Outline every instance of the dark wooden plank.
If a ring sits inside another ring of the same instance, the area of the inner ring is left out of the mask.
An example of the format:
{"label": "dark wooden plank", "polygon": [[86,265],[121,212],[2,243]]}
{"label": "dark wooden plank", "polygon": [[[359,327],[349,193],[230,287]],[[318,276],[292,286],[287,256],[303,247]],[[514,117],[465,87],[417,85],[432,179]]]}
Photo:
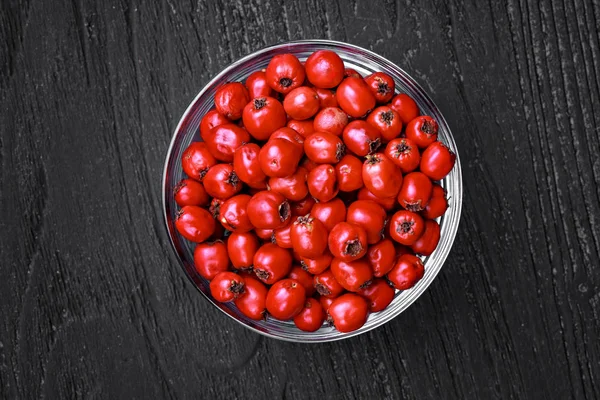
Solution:
{"label": "dark wooden plank", "polygon": [[[362,398],[600,398],[600,323],[600,166],[597,155],[600,144],[600,38],[597,30],[600,6],[596,1],[431,2],[424,4],[383,1],[320,2],[216,1],[207,2],[139,1],[12,2],[0,4],[0,260],[0,398],[66,397],[119,398]],[[179,116],[200,88],[230,62],[268,44],[303,38],[331,38],[367,47],[393,60],[414,76],[431,94],[448,119],[461,151],[465,184],[463,221],[451,257],[430,290],[401,317],[366,335],[336,343],[310,346],[266,340],[239,326],[209,305],[182,276],[173,258],[160,217],[160,180],[166,147]]]}

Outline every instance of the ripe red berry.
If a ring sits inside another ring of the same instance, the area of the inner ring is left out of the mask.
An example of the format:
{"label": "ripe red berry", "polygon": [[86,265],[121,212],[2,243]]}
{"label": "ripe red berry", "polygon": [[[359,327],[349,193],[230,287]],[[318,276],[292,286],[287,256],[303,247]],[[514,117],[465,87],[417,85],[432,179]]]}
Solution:
{"label": "ripe red berry", "polygon": [[390,107],[396,111],[400,117],[404,125],[408,124],[412,120],[419,116],[419,109],[415,101],[409,96],[406,94],[402,93],[397,95],[393,98],[391,102]]}
{"label": "ripe red berry", "polygon": [[328,241],[330,251],[335,257],[347,262],[359,259],[366,254],[368,242],[367,239],[367,232],[360,226],[346,222],[340,222],[331,230]]}
{"label": "ripe red berry", "polygon": [[436,141],[438,136],[438,125],[436,121],[429,116],[419,116],[407,123],[405,131],[406,137],[415,143],[420,148],[425,148]]}
{"label": "ripe red berry", "polygon": [[213,233],[215,229],[215,221],[211,214],[204,209],[196,206],[185,206],[176,214],[175,221],[175,225],[180,234],[185,238],[193,242],[200,243],[209,238]]}
{"label": "ripe red berry", "polygon": [[210,198],[203,186],[203,184],[192,179],[183,179],[174,187],[174,197],[177,204],[181,207],[188,205],[203,206],[207,206],[210,202]]}
{"label": "ripe red berry", "polygon": [[324,224],[319,220],[308,214],[309,215],[298,217],[292,222],[291,233],[291,240],[294,251],[302,257],[312,258],[321,256],[327,248],[328,232]]}
{"label": "ripe red berry", "polygon": [[394,94],[395,88],[395,84],[393,78],[387,74],[382,72],[375,72],[364,79],[374,96],[378,103],[382,104],[389,102]]}
{"label": "ripe red berry", "polygon": [[265,70],[267,83],[271,88],[280,93],[286,94],[298,87],[302,85],[305,79],[305,72],[304,68],[296,56],[289,54],[281,54],[273,57]]}
{"label": "ripe red berry", "polygon": [[388,281],[390,281],[395,288],[401,290],[405,290],[414,286],[424,275],[424,266],[420,258],[409,254],[405,254],[398,258],[393,268],[388,272],[387,277]]}
{"label": "ripe red berry", "polygon": [[332,302],[328,309],[329,320],[333,323],[336,329],[341,332],[350,332],[358,329],[364,325],[367,319],[369,312],[369,307],[367,302],[364,298],[356,294],[348,293],[339,297]]}
{"label": "ripe red berry", "polygon": [[393,300],[395,295],[395,290],[383,279],[375,279],[368,285],[358,291],[359,294],[369,301],[369,310],[372,312],[376,312],[384,310]]}
{"label": "ripe red berry", "polygon": [[310,83],[319,88],[331,88],[335,87],[341,82],[344,77],[344,64],[342,60],[335,52],[328,50],[319,50],[310,55],[307,59],[305,64],[306,74]]}
{"label": "ripe red berry", "polygon": [[250,100],[250,97],[247,88],[242,83],[236,82],[229,82],[217,89],[215,96],[215,107],[219,113],[231,120],[236,120],[241,118],[243,109]]}
{"label": "ripe red berry", "polygon": [[273,284],[273,286],[269,289],[266,300],[266,307],[268,312],[274,317],[280,320],[290,320],[300,313],[304,307],[306,298],[306,293],[304,288],[298,281],[291,279],[283,279]]}
{"label": "ripe red berry", "polygon": [[241,276],[232,272],[226,271],[217,274],[210,283],[210,288],[211,294],[215,300],[222,302],[227,302],[232,301],[244,292],[245,282]]}
{"label": "ripe red berry", "polygon": [[294,323],[300,330],[308,332],[313,332],[319,329],[322,325],[326,317],[326,314],[319,301],[313,298],[307,298],[302,310],[293,319]]}
{"label": "ripe red berry", "polygon": [[243,276],[245,283],[245,291],[235,299],[234,302],[236,306],[245,316],[254,320],[261,320],[265,318],[266,314],[266,299],[268,291],[267,287],[264,284],[254,277],[250,275],[245,275]]}

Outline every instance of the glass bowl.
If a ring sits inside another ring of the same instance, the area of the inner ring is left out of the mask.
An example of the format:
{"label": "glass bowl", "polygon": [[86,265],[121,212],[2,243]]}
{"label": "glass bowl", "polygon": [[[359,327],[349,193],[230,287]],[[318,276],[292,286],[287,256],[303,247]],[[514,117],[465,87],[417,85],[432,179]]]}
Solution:
{"label": "glass bowl", "polygon": [[[430,285],[442,267],[449,253],[458,229],[462,203],[462,184],[461,167],[456,146],[450,130],[440,111],[421,87],[408,74],[388,60],[368,50],[345,43],[326,40],[305,40],[280,44],[262,49],[240,59],[222,71],[202,89],[184,113],[175,130],[166,158],[163,181],[163,210],[166,227],[179,263],[186,275],[200,292],[219,309],[249,329],[269,337],[296,342],[326,342],[352,337],[369,331],[391,320],[409,307]],[[191,142],[201,140],[199,136],[200,119],[214,106],[213,99],[217,87],[229,81],[244,81],[251,72],[265,68],[272,57],[282,53],[293,53],[303,62],[313,51],[325,49],[335,51],[343,60],[346,67],[353,68],[364,76],[377,71],[385,72],[394,78],[397,92],[407,93],[416,101],[422,114],[432,116],[439,123],[439,139],[457,154],[456,164],[451,172],[441,183],[448,193],[450,207],[444,216],[438,219],[441,227],[441,237],[437,248],[431,256],[423,258],[425,269],[424,277],[410,290],[396,292],[393,302],[383,311],[371,314],[363,327],[350,333],[342,333],[329,326],[325,325],[315,333],[299,331],[291,321],[283,322],[270,317],[262,321],[254,321],[242,315],[232,303],[220,303],[211,298],[208,282],[197,273],[193,261],[194,244],[182,238],[175,229],[174,220],[178,207],[174,200],[173,187],[185,176],[181,166],[182,153]]]}

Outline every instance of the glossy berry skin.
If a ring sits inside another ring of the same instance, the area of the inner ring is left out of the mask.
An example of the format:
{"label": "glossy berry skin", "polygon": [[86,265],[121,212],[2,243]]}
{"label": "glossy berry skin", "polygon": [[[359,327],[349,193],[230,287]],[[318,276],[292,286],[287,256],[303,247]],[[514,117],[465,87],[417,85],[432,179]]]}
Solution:
{"label": "glossy berry skin", "polygon": [[215,109],[211,109],[213,110],[208,111],[202,119],[199,127],[200,131],[200,135],[203,141],[206,141],[209,134],[212,129],[217,126],[227,124],[232,122],[228,118],[221,114]]}
{"label": "glossy berry skin", "polygon": [[323,272],[314,276],[313,280],[313,284],[317,292],[320,295],[324,297],[337,298],[341,293],[345,290],[335,278],[330,268]]}
{"label": "glossy berry skin", "polygon": [[381,72],[375,72],[364,79],[376,99],[377,103],[383,104],[389,102],[392,98],[394,94],[395,88],[395,83],[392,77],[385,73]]}
{"label": "glossy berry skin", "polygon": [[420,116],[407,123],[405,130],[406,137],[414,142],[421,149],[425,148],[436,141],[438,137],[438,124],[434,119],[429,116]]}
{"label": "glossy berry skin", "polygon": [[273,57],[269,63],[265,71],[267,83],[269,86],[277,92],[285,94],[302,85],[305,79],[305,72],[304,68],[296,56],[289,54],[281,54]]}
{"label": "glossy berry skin", "polygon": [[358,192],[357,196],[358,200],[373,200],[384,208],[388,212],[392,210],[396,204],[396,196],[385,198],[381,198],[376,196],[365,187],[362,187]]}
{"label": "glossy berry skin", "polygon": [[347,114],[341,109],[337,107],[327,107],[318,112],[314,119],[313,123],[315,131],[326,132],[330,133],[336,136],[341,136],[345,127],[349,122]]}
{"label": "glossy berry skin", "polygon": [[308,137],[312,133],[314,132],[314,124],[313,120],[295,120],[293,119],[288,121],[286,126],[293,129],[304,138]]}
{"label": "glossy berry skin", "polygon": [[314,87],[315,90],[319,98],[320,102],[320,108],[334,107],[338,107],[338,104],[335,92],[335,90],[329,89],[325,89]]}
{"label": "glossy berry skin", "polygon": [[298,329],[308,332],[315,332],[321,327],[326,317],[326,314],[322,306],[319,301],[313,298],[307,298],[304,306],[300,313],[293,318],[294,323]]}
{"label": "glossy berry skin", "polygon": [[221,114],[231,120],[236,120],[242,117],[242,113],[245,106],[250,101],[250,97],[248,91],[244,85],[238,82],[229,82],[222,86],[216,91],[214,99],[216,110]]}
{"label": "glossy berry skin", "polygon": [[209,169],[205,176],[203,183],[206,191],[210,196],[223,200],[225,200],[233,196],[241,191],[242,185],[235,172],[234,172],[232,164],[217,164]]}
{"label": "glossy berry skin", "polygon": [[355,120],[350,123],[344,128],[342,136],[343,137],[343,141],[349,151],[360,157],[364,157],[377,151],[381,144],[381,134],[377,128],[362,120]]}
{"label": "glossy berry skin", "polygon": [[174,197],[177,204],[181,207],[188,205],[205,206],[210,203],[210,198],[203,187],[202,183],[192,179],[183,179],[174,187]]}
{"label": "glossy berry skin", "polygon": [[421,172],[428,176],[431,180],[440,180],[450,173],[456,160],[456,155],[447,146],[440,142],[434,142],[425,149],[421,155],[420,168]]}
{"label": "glossy berry skin", "polygon": [[284,321],[292,319],[301,312],[304,306],[306,298],[306,293],[304,287],[298,282],[292,279],[284,279],[275,283],[269,290],[267,294],[266,303],[267,311],[275,318]]}
{"label": "glossy berry skin", "polygon": [[402,93],[397,95],[393,98],[391,102],[390,107],[396,111],[401,119],[404,125],[409,124],[407,123],[419,116],[419,109],[415,101],[409,96],[406,94]]}
{"label": "glossy berry skin", "polygon": [[313,276],[301,267],[299,266],[293,266],[288,276],[289,279],[293,279],[299,282],[304,287],[306,292],[306,296],[312,296],[315,291],[313,284]]}
{"label": "glossy berry skin", "polygon": [[225,228],[230,231],[244,233],[251,231],[254,227],[251,222],[247,214],[247,206],[252,196],[245,194],[240,194],[232,197],[223,202],[220,207],[218,220],[223,226]]}
{"label": "glossy berry skin", "polygon": [[194,251],[194,262],[197,272],[204,278],[211,281],[218,273],[226,271],[229,269],[230,260],[228,256],[227,246],[223,241],[219,240],[212,242],[204,242],[197,245]]}
{"label": "glossy berry skin", "polygon": [[316,114],[320,107],[320,100],[315,90],[306,86],[301,86],[289,92],[284,99],[283,106],[286,112],[292,119],[303,120],[310,118]]}
{"label": "glossy berry skin", "polygon": [[437,246],[439,242],[440,238],[440,226],[436,221],[432,220],[426,220],[425,225],[424,232],[418,240],[410,246],[413,251],[417,254],[425,256],[431,255]]}
{"label": "glossy berry skin", "polygon": [[291,233],[291,238],[293,249],[296,253],[302,257],[314,258],[322,255],[327,248],[328,230],[322,222],[309,214],[305,216],[296,217],[296,220],[292,222]]}
{"label": "glossy berry skin", "polygon": [[337,183],[337,178],[335,168],[328,164],[321,164],[312,170],[308,175],[307,181],[309,192],[314,198],[320,202],[326,202],[331,200],[338,194],[339,190]]}
{"label": "glossy berry skin", "polygon": [[374,244],[378,242],[382,239],[385,224],[387,220],[387,216],[386,212],[382,206],[371,200],[357,200],[348,207],[346,219],[347,222],[360,226],[366,231],[368,244]]}
{"label": "glossy berry skin", "polygon": [[247,143],[238,148],[234,153],[233,164],[234,170],[241,181],[247,184],[256,184],[265,181],[266,177],[260,166],[259,158],[260,148],[256,143]]}
{"label": "glossy berry skin", "polygon": [[206,144],[210,152],[217,160],[228,163],[233,161],[234,153],[240,146],[250,141],[250,136],[246,130],[234,124],[223,124],[212,129],[207,137]]}
{"label": "glossy berry skin", "polygon": [[394,266],[387,275],[387,279],[397,290],[406,290],[412,288],[424,275],[424,266],[420,258],[406,253],[398,258]]}
{"label": "glossy berry skin", "polygon": [[285,225],[289,220],[291,216],[289,203],[285,197],[278,193],[270,191],[261,191],[252,196],[247,206],[247,212],[251,223],[258,229],[276,229]]}
{"label": "glossy berry skin", "polygon": [[376,100],[369,87],[362,79],[354,77],[346,77],[339,86],[336,92],[336,97],[340,108],[353,118],[360,118],[364,116],[376,106]]}
{"label": "glossy berry skin", "polygon": [[328,231],[331,231],[335,225],[346,220],[347,208],[343,201],[339,198],[334,198],[333,200],[326,202],[315,203],[311,211],[311,215],[322,222]]}
{"label": "glossy berry skin", "polygon": [[202,181],[207,171],[213,166],[217,164],[217,160],[213,156],[205,143],[201,142],[195,142],[190,144],[182,154],[182,170],[191,178],[198,181]]}
{"label": "glossy berry skin", "polygon": [[332,298],[321,296],[319,296],[319,302],[323,308],[323,309],[327,315],[327,313],[329,308],[335,299],[336,298]]}
{"label": "glossy berry skin", "polygon": [[339,190],[343,192],[351,192],[359,189],[363,186],[362,171],[363,162],[354,155],[346,155],[335,165]]}
{"label": "glossy berry skin", "polygon": [[424,174],[420,172],[412,172],[404,176],[403,183],[397,199],[399,204],[404,208],[410,211],[417,212],[423,210],[430,200],[432,193],[433,186],[431,180]]}
{"label": "glossy berry skin", "polygon": [[419,214],[406,210],[402,210],[395,213],[391,218],[389,223],[390,225],[390,232],[391,238],[402,245],[411,246],[419,239],[424,232],[425,226],[425,222]]}
{"label": "glossy berry skin", "polygon": [[335,52],[328,50],[320,50],[311,54],[306,60],[305,65],[306,75],[310,83],[319,88],[334,88],[341,82],[344,77],[345,70],[343,61]]}
{"label": "glossy berry skin", "polygon": [[419,167],[420,159],[420,155],[419,150],[415,143],[411,140],[406,138],[398,138],[389,142],[384,150],[384,154],[396,165],[401,169],[403,173],[408,173],[413,171]]}
{"label": "glossy berry skin", "polygon": [[270,139],[274,139],[278,138],[287,140],[296,145],[302,152],[304,149],[304,142],[305,138],[293,129],[287,127],[283,127],[278,129],[271,134]]}
{"label": "glossy berry skin", "polygon": [[403,180],[401,172],[390,159],[386,157],[382,152],[367,156],[363,166],[362,175],[364,184],[367,189],[376,196],[382,198],[387,198],[396,196],[400,190]]}
{"label": "glossy berry skin", "polygon": [[285,226],[275,229],[272,234],[271,241],[272,243],[276,244],[280,247],[287,249],[291,249],[293,248],[291,236],[292,223],[291,219]]}
{"label": "glossy berry skin", "polygon": [[313,197],[309,195],[304,198],[304,199],[290,203],[291,212],[292,216],[302,216],[308,214],[316,203]]}
{"label": "glossy berry skin", "polygon": [[355,261],[347,262],[341,260],[337,258],[334,258],[330,268],[337,282],[347,291],[356,292],[370,283],[373,278],[373,272],[367,260],[363,258]]}
{"label": "glossy berry skin", "polygon": [[371,112],[367,118],[367,122],[378,129],[384,142],[388,142],[396,138],[400,135],[403,126],[402,121],[396,112],[388,106],[380,106]]}
{"label": "glossy berry skin", "polygon": [[258,249],[254,257],[254,272],[261,281],[266,284],[272,284],[286,276],[290,272],[292,265],[292,258],[290,252],[272,243],[266,243]]}
{"label": "glossy berry skin", "polygon": [[345,155],[346,147],[340,138],[330,133],[324,132],[316,131],[304,140],[304,152],[308,158],[318,164],[334,164],[340,161],[343,156]]}
{"label": "glossy berry skin", "polygon": [[215,221],[211,214],[203,208],[196,206],[183,206],[176,215],[175,220],[175,226],[179,233],[186,239],[193,242],[200,243],[209,238],[215,230]]}
{"label": "glossy berry skin", "polygon": [[269,177],[284,177],[292,174],[297,168],[302,156],[302,151],[294,144],[285,139],[277,138],[268,141],[261,149],[259,153],[259,160],[262,171]]}
{"label": "glossy berry skin", "polygon": [[329,320],[332,321],[336,329],[341,332],[351,332],[357,330],[365,324],[369,313],[369,309],[367,301],[359,295],[351,293],[347,293],[339,297],[332,302],[328,309]]}
{"label": "glossy berry skin", "polygon": [[347,262],[356,260],[364,256],[367,251],[367,232],[360,226],[346,222],[339,222],[330,232],[328,240],[329,248],[333,256]]}
{"label": "glossy berry skin", "polygon": [[441,216],[445,213],[448,208],[448,201],[444,189],[437,185],[433,185],[432,196],[427,205],[422,211],[421,214],[425,219],[433,219],[437,218]]}
{"label": "glossy berry skin", "polygon": [[250,98],[251,99],[262,97],[272,97],[275,93],[267,83],[266,73],[263,71],[256,71],[251,73],[246,80],[245,85],[248,90]]}
{"label": "glossy berry skin", "polygon": [[254,139],[261,141],[267,140],[274,131],[286,125],[287,120],[286,113],[282,104],[276,99],[272,97],[258,97],[247,103],[243,111],[243,120],[244,126]]}
{"label": "glossy berry skin", "polygon": [[253,262],[254,256],[260,246],[258,239],[254,233],[250,232],[245,233],[233,232],[227,239],[227,253],[229,254],[229,258],[234,268],[239,269],[248,269],[253,266]]}
{"label": "glossy berry skin", "polygon": [[375,244],[371,245],[368,249],[366,257],[373,271],[373,275],[376,277],[383,277],[393,266],[397,256],[394,244],[391,240],[386,238]]}
{"label": "glossy berry skin", "polygon": [[210,289],[212,297],[216,300],[222,302],[227,302],[232,301],[244,292],[245,286],[244,278],[239,275],[229,271],[217,273],[210,283]]}
{"label": "glossy berry skin", "polygon": [[369,285],[364,288],[359,290],[358,293],[368,301],[369,305],[369,312],[376,312],[384,310],[393,301],[395,294],[395,290],[383,279],[374,279]]}
{"label": "glossy berry skin", "polygon": [[238,296],[234,301],[234,303],[241,313],[247,317],[254,320],[264,320],[266,313],[266,299],[268,291],[267,287],[264,284],[254,277],[250,275],[244,275],[245,287],[244,293]]}
{"label": "glossy berry skin", "polygon": [[273,237],[275,229],[261,228],[255,228],[254,233],[263,241],[268,242],[272,242]]}
{"label": "glossy berry skin", "polygon": [[298,169],[292,174],[288,176],[280,178],[274,177],[269,179],[268,184],[270,190],[282,194],[287,199],[291,201],[299,201],[305,198],[308,194],[307,177],[308,173],[304,167],[298,167]]}
{"label": "glossy berry skin", "polygon": [[329,250],[326,250],[322,255],[314,258],[301,257],[300,266],[309,273],[315,275],[320,274],[330,267],[333,257]]}

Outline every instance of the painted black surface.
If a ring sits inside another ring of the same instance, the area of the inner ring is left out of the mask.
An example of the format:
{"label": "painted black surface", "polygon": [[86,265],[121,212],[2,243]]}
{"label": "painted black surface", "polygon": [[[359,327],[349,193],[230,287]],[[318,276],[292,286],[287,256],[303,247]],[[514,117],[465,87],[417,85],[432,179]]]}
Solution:
{"label": "painted black surface", "polygon": [[[419,2],[270,2],[255,0],[230,2],[122,1],[28,1],[0,3],[0,398],[367,398],[568,398],[587,399],[600,398],[600,188],[600,40],[598,32],[600,5],[597,1]],[[462,224],[451,256],[436,281],[417,303],[394,321],[366,335],[336,343],[309,346],[268,340],[246,330],[210,306],[189,284],[174,261],[160,216],[160,184],[163,160],[174,124],[199,89],[230,62],[266,45],[299,38],[330,38],[366,47],[398,63],[429,91],[452,127],[463,161],[465,196]]]}

